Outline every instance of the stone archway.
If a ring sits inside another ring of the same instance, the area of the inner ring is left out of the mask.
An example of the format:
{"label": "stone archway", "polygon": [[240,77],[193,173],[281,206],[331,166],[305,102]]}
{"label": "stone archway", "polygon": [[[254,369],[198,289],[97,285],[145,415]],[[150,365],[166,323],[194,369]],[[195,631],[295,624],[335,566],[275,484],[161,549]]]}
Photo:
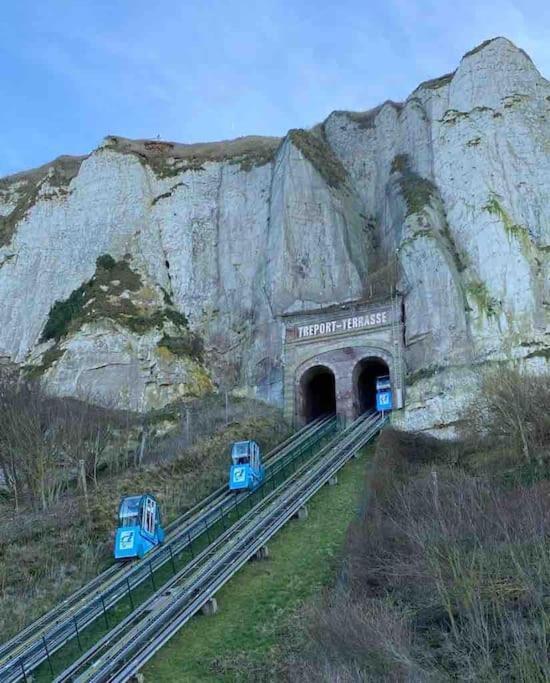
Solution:
{"label": "stone archway", "polygon": [[[351,302],[341,305],[284,315],[285,328],[283,352],[283,394],[285,419],[294,424],[303,424],[323,408],[312,404],[313,388],[318,385],[315,393],[325,396],[333,391],[327,389],[329,378],[319,378],[307,389],[316,372],[312,368],[322,366],[334,376],[336,413],[346,422],[353,420],[363,410],[371,406],[374,401],[372,384],[383,368],[385,375],[391,375],[391,384],[393,392],[393,409],[400,409],[403,404],[403,347],[402,322],[396,300],[377,303]],[[358,364],[365,359],[376,359],[386,367],[377,369],[370,365],[371,372]]]}
{"label": "stone archway", "polygon": [[390,369],[387,362],[382,358],[375,356],[370,356],[361,359],[356,365],[353,371],[354,403],[354,412],[356,417],[369,410],[374,410],[376,406],[376,381],[378,377],[390,375]]}
{"label": "stone archway", "polygon": [[333,371],[328,367],[324,365],[314,365],[304,372],[301,376],[299,386],[300,388],[301,422],[306,423],[310,422],[325,414],[332,414],[336,412],[336,380]]}

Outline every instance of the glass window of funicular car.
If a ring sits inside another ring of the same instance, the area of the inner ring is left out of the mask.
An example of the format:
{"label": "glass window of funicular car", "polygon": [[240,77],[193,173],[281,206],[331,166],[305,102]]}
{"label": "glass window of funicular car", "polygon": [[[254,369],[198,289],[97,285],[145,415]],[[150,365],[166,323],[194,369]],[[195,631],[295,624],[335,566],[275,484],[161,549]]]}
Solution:
{"label": "glass window of funicular car", "polygon": [[119,510],[119,526],[123,527],[126,526],[136,526],[139,522],[139,509],[141,498],[141,496],[131,496],[123,499],[121,502]]}
{"label": "glass window of funicular car", "polygon": [[143,509],[142,524],[143,529],[149,533],[153,534],[155,529],[156,506],[156,502],[152,497],[147,496],[145,500],[145,504]]}
{"label": "glass window of funicular car", "polygon": [[234,443],[232,449],[232,457],[234,464],[239,465],[244,464],[248,464],[250,459],[249,450],[249,441],[243,441]]}

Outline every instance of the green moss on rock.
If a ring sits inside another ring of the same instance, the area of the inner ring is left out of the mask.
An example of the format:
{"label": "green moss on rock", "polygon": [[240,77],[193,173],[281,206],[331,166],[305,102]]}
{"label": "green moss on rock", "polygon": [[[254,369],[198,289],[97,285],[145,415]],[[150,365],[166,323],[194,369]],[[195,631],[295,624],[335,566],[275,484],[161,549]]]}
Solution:
{"label": "green moss on rock", "polygon": [[43,354],[40,365],[29,365],[24,368],[25,375],[30,379],[38,379],[62,357],[66,350],[61,348],[56,344],[50,348]]}
{"label": "green moss on rock", "polygon": [[[164,179],[177,176],[188,171],[202,171],[206,162],[225,162],[239,165],[241,170],[246,171],[271,162],[280,143],[280,139],[272,137],[248,136],[226,141],[207,143],[183,144],[157,140],[132,140],[115,136],[108,136],[104,146],[119,153],[133,155],[145,166],[151,169],[159,179]],[[170,195],[165,193],[152,201],[157,201]]]}
{"label": "green moss on rock", "polygon": [[96,262],[96,270],[94,276],[71,293],[67,299],[55,302],[51,309],[40,339],[41,343],[51,339],[58,341],[69,333],[77,330],[85,323],[101,319],[109,319],[138,334],[142,334],[154,328],[161,329],[168,321],[180,329],[187,329],[188,323],[186,316],[167,305],[163,308],[139,307],[128,294],[139,291],[142,286],[141,278],[130,266],[127,260],[116,261],[108,254],[99,257]]}
{"label": "green moss on rock", "polygon": [[443,371],[446,367],[439,365],[435,365],[420,369],[407,375],[406,384],[410,386],[422,380],[430,378]]}
{"label": "green moss on rock", "polygon": [[469,113],[453,109],[448,109],[444,114],[442,118],[437,121],[441,123],[453,125],[458,121],[469,117]]}
{"label": "green moss on rock", "polygon": [[164,335],[156,345],[160,348],[165,348],[173,354],[180,357],[187,357],[202,363],[204,349],[202,340],[200,336],[188,330],[186,333],[178,336]]}
{"label": "green moss on rock", "polygon": [[408,155],[404,154],[400,154],[395,157],[391,166],[391,173],[399,174],[399,184],[407,206],[407,216],[420,212],[425,207],[429,204],[436,191],[435,185],[429,180],[412,171]]}
{"label": "green moss on rock", "polygon": [[10,243],[15,233],[17,224],[25,218],[32,207],[36,202],[40,186],[33,183],[28,183],[20,190],[17,204],[13,210],[6,216],[0,216],[0,247]]}
{"label": "green moss on rock", "polygon": [[302,153],[331,187],[338,188],[346,182],[347,174],[341,162],[335,155],[330,147],[318,137],[310,132],[303,129],[291,129],[288,134],[289,139]]}
{"label": "green moss on rock", "polygon": [[10,243],[16,230],[17,224],[25,218],[30,210],[38,200],[41,188],[44,183],[57,191],[56,193],[44,194],[41,199],[53,198],[67,193],[67,188],[72,180],[78,173],[82,162],[86,157],[61,156],[53,161],[40,167],[26,172],[20,173],[0,179],[0,197],[8,199],[13,194],[16,199],[16,204],[13,210],[6,216],[0,216],[0,247]]}
{"label": "green moss on rock", "polygon": [[333,113],[337,114],[344,115],[362,129],[374,129],[376,118],[384,106],[392,106],[399,115],[403,107],[403,103],[390,100],[388,100],[372,109],[363,112],[347,111],[337,111]]}
{"label": "green moss on rock", "polygon": [[501,199],[498,194],[493,193],[486,204],[483,208],[489,213],[498,217],[502,223],[509,238],[513,237],[527,245],[531,243],[530,236],[527,228],[519,224],[515,223],[503,207],[499,200]]}
{"label": "green moss on rock", "polygon": [[455,71],[445,74],[440,77],[433,79],[427,80],[423,82],[418,86],[417,90],[422,88],[427,89],[435,90],[445,86],[451,82],[454,75],[455,75]]}
{"label": "green moss on rock", "polygon": [[547,348],[543,348],[535,350],[529,353],[526,357],[527,358],[532,358],[539,357],[543,358],[547,361],[550,361],[550,347],[545,347]]}
{"label": "green moss on rock", "polygon": [[467,295],[475,304],[479,311],[489,317],[493,317],[497,315],[500,307],[500,302],[495,298],[491,296],[487,288],[486,284],[480,281],[473,281],[466,285],[465,290]]}
{"label": "green moss on rock", "polygon": [[496,39],[497,38],[492,38],[490,39],[484,40],[484,41],[473,48],[464,54],[463,59],[472,56],[477,53],[481,51]]}

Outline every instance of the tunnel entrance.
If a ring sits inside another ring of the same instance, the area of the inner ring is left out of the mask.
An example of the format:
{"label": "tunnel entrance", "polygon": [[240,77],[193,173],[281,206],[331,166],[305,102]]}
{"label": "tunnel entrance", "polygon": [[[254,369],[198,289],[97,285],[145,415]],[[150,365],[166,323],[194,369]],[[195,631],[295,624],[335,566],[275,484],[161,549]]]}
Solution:
{"label": "tunnel entrance", "polygon": [[354,371],[354,376],[356,412],[356,417],[369,410],[375,410],[376,406],[376,378],[383,376],[388,376],[390,373],[387,363],[379,358],[367,358],[360,361],[357,365]]}
{"label": "tunnel entrance", "polygon": [[325,414],[336,412],[336,401],[335,378],[333,373],[328,367],[319,365],[309,369],[301,378],[301,391],[303,399],[303,418],[306,423],[310,422]]}

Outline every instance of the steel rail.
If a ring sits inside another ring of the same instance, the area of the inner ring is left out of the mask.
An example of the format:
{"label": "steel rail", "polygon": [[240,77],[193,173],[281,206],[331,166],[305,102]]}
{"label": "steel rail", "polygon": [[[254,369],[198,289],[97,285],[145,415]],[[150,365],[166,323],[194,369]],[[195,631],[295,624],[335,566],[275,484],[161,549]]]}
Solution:
{"label": "steel rail", "polygon": [[[275,534],[320,487],[343,466],[351,456],[379,431],[385,420],[381,417],[378,424],[362,425],[351,434],[346,444],[336,444],[327,458],[320,463],[316,469],[308,471],[302,479],[273,503],[269,514],[253,524],[248,534],[241,536],[237,545],[229,548],[223,558],[211,563],[210,571],[202,575],[202,586],[195,584],[176,600],[172,607],[158,612],[145,628],[140,623],[138,631],[134,630],[131,642],[124,648],[119,648],[117,656],[108,658],[105,667],[98,663],[91,669],[91,675],[78,678],[78,682],[124,681],[141,667],[213,594],[241,568],[246,561]],[[129,652],[137,649],[138,653],[126,661]],[[190,603],[182,611],[181,607],[187,599]]]}
{"label": "steel rail", "polygon": [[[107,634],[58,678],[59,681],[73,680],[75,673],[93,659],[114,640],[120,642],[122,638],[126,643],[127,637],[123,635],[125,630],[130,628],[137,622],[166,594],[170,595],[175,586],[183,582],[190,583],[203,562],[212,561],[219,549],[223,552],[232,536],[238,534],[244,526],[251,523],[255,525],[261,513],[261,506],[269,503],[278,494],[278,489],[268,494],[264,499],[237,522],[213,543],[209,546],[191,563],[184,568],[160,590],[112,630]],[[285,487],[292,480],[302,476],[310,467],[310,463],[305,463],[285,481]],[[328,452],[329,446],[326,446],[322,451],[321,457]]]}
{"label": "steel rail", "polygon": [[[99,616],[146,579],[154,572],[179,553],[191,542],[205,531],[209,523],[216,521],[222,509],[228,507],[234,495],[228,491],[227,486],[222,486],[188,511],[169,526],[170,540],[140,561],[124,565],[114,565],[10,641],[3,648],[4,657],[0,662],[0,681],[8,683],[19,680],[32,671],[52,654],[74,637]],[[276,475],[287,460],[295,454],[300,455],[304,447],[310,447],[330,430],[335,428],[335,417],[326,417],[318,420],[313,424],[305,427],[271,451],[266,460],[268,467],[266,480]],[[89,609],[94,602],[97,608]]]}
{"label": "steel rail", "polygon": [[[59,614],[64,611],[68,605],[89,593],[111,575],[124,569],[126,565],[119,563],[112,565],[85,584],[45,614],[0,646],[0,665],[3,661],[6,652],[21,644],[47,622],[55,622]],[[188,523],[190,518],[194,516],[197,512],[203,510],[206,506],[216,502],[227,493],[227,485],[219,487],[206,497],[192,506],[191,508],[167,525],[165,529],[168,538],[174,531],[178,532],[180,525]],[[266,457],[266,462],[278,455],[280,451],[287,448],[292,442],[305,433],[313,431],[312,427],[317,428],[324,418],[320,418],[314,423],[310,423],[276,446]]]}
{"label": "steel rail", "polygon": [[[302,500],[299,494],[307,482],[319,483],[316,489],[310,491],[309,498],[324,483],[333,470],[337,471],[345,461],[381,428],[385,419],[369,415],[359,419],[338,438],[325,447],[313,466],[306,462],[286,481],[282,493],[277,489],[268,495],[246,515],[241,518],[214,543],[203,551],[195,561],[183,569],[159,591],[130,615],[61,675],[56,681],[71,681],[88,665],[88,670],[78,680],[96,680],[95,676],[102,663],[116,661],[135,646],[136,642],[142,642],[142,634],[166,614],[173,614],[173,604],[180,605],[183,597],[196,594],[211,576],[219,574],[233,555],[236,547],[250,550],[249,540],[262,526],[267,518],[272,519],[273,509],[277,510],[284,502]],[[198,610],[207,598],[201,598],[202,602],[189,613],[189,617]],[[225,575],[224,582],[240,568],[242,562],[229,574]],[[337,455],[341,459],[334,470],[334,463]],[[271,526],[273,535],[279,527]],[[254,554],[254,549],[247,554],[247,558]],[[113,659],[112,649],[118,651]],[[97,658],[103,650],[104,654]],[[107,679],[100,677],[98,681]]]}

